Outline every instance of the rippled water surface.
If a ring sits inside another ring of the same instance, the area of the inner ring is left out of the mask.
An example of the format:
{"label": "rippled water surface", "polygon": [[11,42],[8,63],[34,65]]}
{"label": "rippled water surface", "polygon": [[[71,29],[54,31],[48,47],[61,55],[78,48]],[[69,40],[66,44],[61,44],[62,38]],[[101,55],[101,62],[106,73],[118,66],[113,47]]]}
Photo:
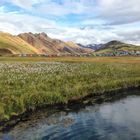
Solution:
{"label": "rippled water surface", "polygon": [[1,134],[0,138],[4,140],[140,140],[140,96],[136,95],[131,95],[119,100],[111,102],[91,105],[76,111],[73,110],[69,111],[54,111],[50,112],[46,111],[40,111],[33,115],[25,122],[20,123],[11,130],[5,134]]}

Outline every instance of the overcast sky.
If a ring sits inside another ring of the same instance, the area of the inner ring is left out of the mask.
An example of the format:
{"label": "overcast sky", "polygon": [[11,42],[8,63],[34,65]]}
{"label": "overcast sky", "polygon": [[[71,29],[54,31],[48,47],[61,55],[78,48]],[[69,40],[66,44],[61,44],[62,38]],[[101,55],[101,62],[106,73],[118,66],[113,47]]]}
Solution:
{"label": "overcast sky", "polygon": [[38,32],[45,32],[51,37],[68,41],[68,40],[83,44],[98,43],[104,43],[113,40],[118,40],[130,43],[140,44],[140,0],[80,0],[0,0],[0,31],[8,32],[14,34],[18,34],[24,32],[31,32],[35,33]]}

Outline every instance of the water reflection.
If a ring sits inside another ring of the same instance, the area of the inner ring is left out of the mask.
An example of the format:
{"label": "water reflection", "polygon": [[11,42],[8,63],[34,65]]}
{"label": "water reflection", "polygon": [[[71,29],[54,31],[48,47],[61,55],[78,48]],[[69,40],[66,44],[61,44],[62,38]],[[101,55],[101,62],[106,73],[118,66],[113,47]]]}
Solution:
{"label": "water reflection", "polygon": [[72,111],[68,112],[64,111],[60,112],[58,111],[54,111],[56,112],[49,115],[48,116],[48,112],[39,112],[31,117],[27,122],[21,123],[14,128],[9,132],[5,134],[1,134],[1,139],[8,140],[88,140],[125,140],[139,140],[140,138],[140,96],[132,95],[134,96],[129,96],[124,99],[108,103],[98,104],[92,105],[82,109],[78,112]]}

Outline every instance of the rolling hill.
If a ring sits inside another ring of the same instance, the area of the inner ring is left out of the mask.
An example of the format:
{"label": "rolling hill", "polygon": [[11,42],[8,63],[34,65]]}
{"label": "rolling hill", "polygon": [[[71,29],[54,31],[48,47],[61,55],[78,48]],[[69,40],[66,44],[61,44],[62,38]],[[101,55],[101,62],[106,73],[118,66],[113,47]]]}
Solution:
{"label": "rolling hill", "polygon": [[132,45],[133,44],[128,44],[118,41],[115,40],[111,41],[101,46],[100,48],[96,50],[96,53],[112,53],[116,51],[140,51],[140,46]]}

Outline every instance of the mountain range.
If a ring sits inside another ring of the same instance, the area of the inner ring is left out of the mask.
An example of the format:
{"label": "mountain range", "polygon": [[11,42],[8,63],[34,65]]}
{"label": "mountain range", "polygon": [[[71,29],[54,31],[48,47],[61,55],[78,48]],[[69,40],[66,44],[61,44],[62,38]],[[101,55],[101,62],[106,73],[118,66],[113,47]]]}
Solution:
{"label": "mountain range", "polygon": [[50,38],[47,34],[43,32],[41,33],[36,33],[34,34],[30,32],[28,33],[23,33],[15,36],[8,33],[0,32],[0,55],[11,54],[38,54],[57,55],[66,55],[70,54],[74,55],[81,54],[91,54],[95,52],[96,53],[111,53],[115,51],[140,51],[140,46],[132,45],[133,44],[128,44],[115,40],[109,42],[105,44],[91,44],[87,45],[77,44],[73,42],[65,42],[61,40],[55,39]]}
{"label": "mountain range", "polygon": [[0,32],[0,54],[46,54],[50,55],[55,54],[77,54],[88,53],[92,53],[93,51],[92,49],[88,48],[84,48],[72,42],[65,42],[57,39],[53,39],[49,37],[46,33],[43,32],[43,33],[34,34],[30,32],[28,33],[23,33],[16,36],[6,33]]}

